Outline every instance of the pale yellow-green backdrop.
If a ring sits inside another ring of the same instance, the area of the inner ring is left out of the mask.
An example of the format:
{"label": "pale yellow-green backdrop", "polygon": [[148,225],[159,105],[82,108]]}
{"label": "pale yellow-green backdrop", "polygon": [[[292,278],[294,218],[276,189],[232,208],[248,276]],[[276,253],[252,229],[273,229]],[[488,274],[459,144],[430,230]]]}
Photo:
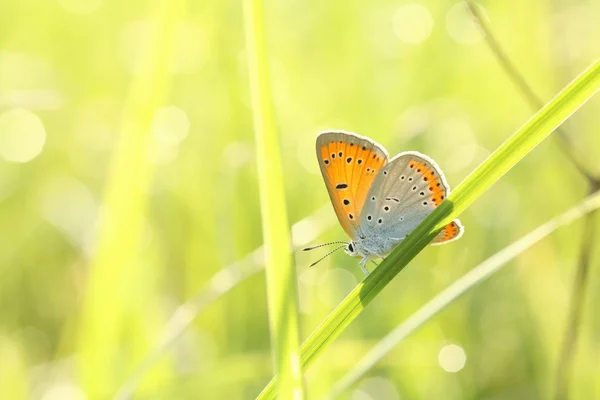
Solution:
{"label": "pale yellow-green backdrop", "polygon": [[[0,399],[102,399],[135,392],[138,399],[253,399],[272,376],[264,273],[258,273],[207,306],[167,350],[155,350],[176,307],[194,297],[212,276],[261,246],[261,219],[241,1],[2,0],[0,4]],[[265,1],[266,25],[275,115],[281,139],[282,163],[290,224],[307,218],[329,202],[313,151],[316,133],[328,127],[355,131],[384,144],[391,154],[410,149],[426,153],[439,164],[454,187],[534,111],[502,69],[463,3],[451,1]],[[581,240],[581,221],[549,237],[439,315],[403,343],[343,397],[350,399],[542,399],[554,394],[558,358]],[[548,139],[462,215],[465,237],[449,246],[428,248],[403,271],[305,374],[308,398],[319,398],[380,339],[435,294],[490,255],[581,200],[586,193],[586,181],[564,155],[556,137]],[[480,2],[496,37],[536,92],[546,101],[600,54],[600,0],[520,0]],[[303,340],[363,277],[355,260],[339,252],[310,270],[306,267],[323,253],[295,253]],[[571,379],[571,399],[600,399],[600,253],[592,251],[581,331]],[[594,99],[565,124],[583,165],[600,172],[599,99]],[[313,224],[303,223],[294,231],[298,243],[325,227],[318,241],[347,239],[328,210]],[[226,287],[235,276],[227,276],[216,287]]]}

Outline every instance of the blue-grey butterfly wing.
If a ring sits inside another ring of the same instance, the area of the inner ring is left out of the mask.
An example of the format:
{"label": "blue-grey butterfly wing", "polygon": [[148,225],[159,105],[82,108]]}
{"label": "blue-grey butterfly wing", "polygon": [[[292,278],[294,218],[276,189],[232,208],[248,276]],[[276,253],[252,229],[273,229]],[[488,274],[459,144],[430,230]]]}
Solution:
{"label": "blue-grey butterfly wing", "polygon": [[[394,244],[403,239],[428,215],[446,198],[450,191],[449,186],[442,172],[435,162],[428,157],[418,152],[405,152],[399,154],[380,170],[369,192],[361,214],[360,228],[362,236],[375,238],[382,243]],[[435,238],[433,243],[443,243],[459,237],[462,233],[462,227],[456,219],[450,224]]]}

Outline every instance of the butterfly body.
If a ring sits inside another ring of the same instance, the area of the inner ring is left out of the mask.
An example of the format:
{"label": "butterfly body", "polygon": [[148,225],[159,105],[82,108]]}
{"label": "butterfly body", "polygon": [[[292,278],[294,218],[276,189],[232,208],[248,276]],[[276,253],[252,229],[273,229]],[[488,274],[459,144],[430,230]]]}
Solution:
{"label": "butterfly body", "polygon": [[[334,208],[341,225],[351,238],[345,249],[346,253],[355,256],[361,256],[360,267],[367,275],[366,264],[371,259],[384,257],[445,199],[450,192],[449,187],[440,169],[432,159],[418,152],[402,152],[389,161],[386,150],[380,145],[368,138],[350,132],[340,131],[327,131],[319,134],[316,143],[317,156],[323,177]],[[432,243],[439,244],[454,240],[461,236],[463,229],[458,220],[454,220],[439,233]]]}
{"label": "butterfly body", "polygon": [[378,258],[383,258],[389,254],[400,240],[394,240],[386,238],[380,239],[383,237],[367,237],[362,239],[358,239],[355,241],[350,241],[344,250],[349,255],[361,258],[359,265],[363,271],[367,274],[366,265],[369,261]]}

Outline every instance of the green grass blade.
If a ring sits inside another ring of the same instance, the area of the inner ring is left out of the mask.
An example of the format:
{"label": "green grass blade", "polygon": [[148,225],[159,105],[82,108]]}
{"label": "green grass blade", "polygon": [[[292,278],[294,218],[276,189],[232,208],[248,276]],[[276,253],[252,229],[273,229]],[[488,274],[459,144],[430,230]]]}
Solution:
{"label": "green grass blade", "polygon": [[303,398],[302,370],[300,362],[299,328],[297,279],[294,266],[291,261],[289,228],[287,220],[283,176],[280,157],[279,142],[274,120],[269,79],[264,20],[263,0],[244,0],[245,26],[254,126],[256,140],[262,224],[265,250],[268,307],[271,338],[275,368],[279,375],[278,390],[282,399],[294,398],[299,399]]}
{"label": "green grass blade", "polygon": [[449,286],[438,294],[399,325],[376,345],[342,378],[332,388],[329,398],[336,398],[349,388],[380,360],[404,339],[414,332],[443,309],[447,307],[458,298],[497,272],[510,261],[561,227],[568,224],[600,207],[600,191],[589,196],[576,206],[540,226],[487,259],[455,281]]}
{"label": "green grass blade", "polygon": [[176,25],[184,11],[185,0],[172,1],[160,0],[156,4],[152,21],[151,45],[141,56],[140,64],[142,68],[133,77],[128,97],[125,103],[121,134],[111,163],[106,185],[99,231],[94,246],[94,257],[91,262],[79,330],[79,354],[78,371],[83,387],[90,398],[105,398],[114,391],[123,371],[120,344],[123,328],[128,322],[123,303],[130,299],[131,289],[140,278],[133,273],[142,239],[145,215],[154,168],[148,159],[147,150],[152,140],[150,125],[157,109],[164,104],[169,82],[169,66]]}
{"label": "green grass blade", "polygon": [[[458,186],[455,191],[404,240],[393,251],[374,271],[349,294],[309,337],[302,346],[302,363],[305,368],[320,354],[322,350],[344,330],[394,277],[434,238],[444,225],[448,223],[468,207],[483,193],[591,97],[600,89],[600,61],[596,61],[510,137]],[[271,399],[276,397],[274,378],[259,395],[258,399]]]}

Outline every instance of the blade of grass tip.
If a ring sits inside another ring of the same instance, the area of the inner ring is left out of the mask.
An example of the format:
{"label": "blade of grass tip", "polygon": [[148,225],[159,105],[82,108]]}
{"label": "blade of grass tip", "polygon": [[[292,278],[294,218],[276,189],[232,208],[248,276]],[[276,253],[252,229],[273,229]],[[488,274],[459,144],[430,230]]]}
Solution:
{"label": "blade of grass tip", "polygon": [[[509,138],[457,187],[455,191],[439,206],[405,239],[391,253],[374,271],[349,294],[309,337],[302,346],[302,363],[304,368],[310,364],[318,354],[352,322],[370,302],[437,234],[447,224],[473,203],[482,194],[591,97],[600,89],[600,61],[596,61],[574,80]],[[273,399],[276,394],[274,385],[277,378],[273,378],[258,396],[259,399]]]}
{"label": "blade of grass tip", "polygon": [[566,225],[600,207],[600,192],[596,192],[584,199],[581,203],[560,215],[550,220],[498,252],[459,278],[429,301],[398,326],[377,344],[343,377],[335,384],[327,398],[336,398],[351,387],[355,383],[369,370],[403,340],[445,308],[452,304],[455,300],[493,275],[515,258],[562,226]]}
{"label": "blade of grass tip", "polygon": [[[121,400],[129,399],[133,394],[144,376],[157,361],[166,353],[168,349],[206,308],[244,281],[264,269],[264,246],[260,246],[240,260],[217,272],[193,298],[177,307],[175,311],[165,325],[156,345],[144,358],[137,368],[123,384],[114,399]],[[292,226],[292,242],[293,250],[296,251],[318,238],[321,234],[335,225],[337,221],[331,212],[331,205],[326,204],[311,215],[302,219]]]}
{"label": "blade of grass tip", "polygon": [[118,377],[116,373],[123,361],[119,348],[120,334],[128,319],[124,315],[123,301],[129,288],[139,282],[140,277],[132,273],[141,240],[150,184],[154,171],[147,157],[147,151],[152,139],[149,134],[151,121],[158,107],[163,104],[169,81],[168,64],[171,60],[171,51],[175,26],[183,12],[185,1],[157,1],[152,23],[152,34],[147,43],[152,43],[140,57],[140,70],[133,76],[128,97],[125,103],[121,133],[112,159],[106,185],[101,216],[88,278],[78,336],[79,359],[78,372],[83,388],[90,398],[106,398],[115,388]]}
{"label": "blade of grass tip", "polygon": [[281,164],[279,142],[274,120],[270,88],[264,17],[264,5],[262,0],[244,0],[245,33],[248,59],[250,87],[256,143],[263,236],[265,245],[265,260],[269,321],[275,368],[280,377],[278,388],[282,399],[303,399],[303,383],[300,359],[298,300],[297,278],[294,265],[291,261],[289,235],[286,211],[283,174]]}

